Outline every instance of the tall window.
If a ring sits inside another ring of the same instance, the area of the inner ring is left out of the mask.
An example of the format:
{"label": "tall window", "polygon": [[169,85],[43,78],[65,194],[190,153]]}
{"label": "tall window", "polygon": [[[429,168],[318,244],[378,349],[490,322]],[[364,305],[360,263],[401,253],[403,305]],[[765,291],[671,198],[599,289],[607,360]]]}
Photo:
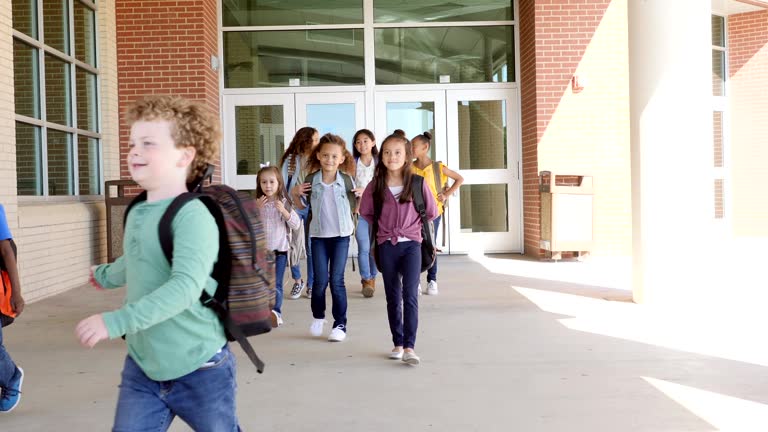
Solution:
{"label": "tall window", "polygon": [[17,180],[18,194],[37,196],[70,195],[96,195],[101,193],[101,136],[99,128],[98,93],[98,65],[96,51],[96,2],[88,0],[12,0],[14,81],[15,92]]}
{"label": "tall window", "polygon": [[726,159],[724,143],[725,131],[725,112],[727,105],[726,97],[727,59],[726,31],[725,18],[721,16],[712,15],[712,93],[714,101],[713,108],[713,121],[714,181],[714,219],[725,219],[725,195],[726,177],[725,165]]}

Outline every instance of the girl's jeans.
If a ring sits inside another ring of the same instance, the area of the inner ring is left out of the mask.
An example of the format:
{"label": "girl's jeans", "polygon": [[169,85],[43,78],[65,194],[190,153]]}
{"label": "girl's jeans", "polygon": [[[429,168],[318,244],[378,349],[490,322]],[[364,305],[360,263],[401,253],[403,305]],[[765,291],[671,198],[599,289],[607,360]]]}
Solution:
{"label": "girl's jeans", "polygon": [[283,280],[285,271],[287,264],[287,253],[275,250],[275,273],[276,289],[275,304],[273,308],[274,311],[281,314],[281,308],[284,296],[283,289]]}
{"label": "girl's jeans", "polygon": [[240,431],[236,417],[235,404],[236,383],[235,378],[235,358],[226,346],[198,370],[171,381],[155,381],[148,378],[130,356],[126,357],[121,382],[113,432],[144,431],[166,431],[176,415],[196,431]]}
{"label": "girl's jeans", "polygon": [[368,222],[363,218],[359,216],[355,236],[358,248],[358,260],[361,278],[361,279],[366,280],[374,279],[377,275],[377,271],[374,257],[370,250],[370,235]]}
{"label": "girl's jeans", "polygon": [[398,242],[395,246],[388,241],[378,245],[381,270],[384,282],[387,306],[388,318],[394,346],[402,346],[406,348],[414,348],[418,326],[418,285],[420,277],[421,255],[421,246],[419,242],[413,241]]}
{"label": "girl's jeans", "polygon": [[[307,267],[306,285],[310,290],[314,282],[313,268],[313,264],[311,247],[309,235],[309,227],[308,220],[309,208],[302,210],[297,209],[295,210],[304,223],[304,227]],[[291,275],[294,280],[301,279],[300,265],[297,264],[291,267]]]}
{"label": "girl's jeans", "polygon": [[314,283],[312,287],[311,308],[314,318],[319,319],[325,318],[326,300],[326,289],[330,280],[332,300],[332,312],[334,319],[333,328],[343,324],[346,329],[347,317],[347,298],[344,277],[344,273],[348,252],[350,236],[342,237],[323,238],[313,237],[311,246],[313,250],[312,258],[315,271]]}

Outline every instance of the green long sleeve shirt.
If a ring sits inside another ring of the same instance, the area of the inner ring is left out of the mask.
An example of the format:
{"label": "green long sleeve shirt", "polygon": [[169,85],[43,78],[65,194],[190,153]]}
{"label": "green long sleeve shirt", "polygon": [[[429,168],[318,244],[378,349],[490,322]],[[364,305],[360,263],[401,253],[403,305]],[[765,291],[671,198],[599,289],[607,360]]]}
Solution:
{"label": "green long sleeve shirt", "polygon": [[127,285],[126,296],[122,308],[102,314],[111,339],[126,335],[128,353],[150,379],[160,381],[176,379],[197,369],[214,355],[226,342],[223,326],[212,310],[202,305],[199,298],[204,288],[212,296],[218,283],[209,276],[218,255],[218,227],[206,207],[196,199],[179,210],[172,223],[174,244],[172,268],[167,261],[160,246],[158,228],[160,219],[173,199],[137,204],[129,213],[124,236],[124,254],[113,263],[99,266],[95,272],[95,279],[104,287],[110,289]]}

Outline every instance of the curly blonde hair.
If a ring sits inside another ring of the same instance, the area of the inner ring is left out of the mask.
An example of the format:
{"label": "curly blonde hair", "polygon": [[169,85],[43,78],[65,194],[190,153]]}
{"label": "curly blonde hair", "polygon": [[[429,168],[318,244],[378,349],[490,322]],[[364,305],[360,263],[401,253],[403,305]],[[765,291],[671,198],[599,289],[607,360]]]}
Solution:
{"label": "curly blonde hair", "polygon": [[172,123],[171,134],[177,148],[194,147],[196,151],[196,156],[189,168],[188,181],[198,178],[205,172],[207,165],[215,163],[219,152],[221,138],[220,121],[204,104],[176,96],[162,95],[144,96],[130,105],[126,111],[125,118],[130,128],[136,121],[147,121],[164,120]]}

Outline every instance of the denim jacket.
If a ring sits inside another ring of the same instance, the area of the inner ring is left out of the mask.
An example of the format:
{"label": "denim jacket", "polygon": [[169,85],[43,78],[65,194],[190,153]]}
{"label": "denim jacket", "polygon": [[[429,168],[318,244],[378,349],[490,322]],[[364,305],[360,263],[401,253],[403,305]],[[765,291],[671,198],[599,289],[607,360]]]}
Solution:
{"label": "denim jacket", "polygon": [[[337,171],[336,179],[333,184],[333,189],[339,221],[340,235],[342,237],[350,236],[354,230],[353,220],[344,180],[340,171]],[[319,173],[314,176],[311,192],[310,205],[311,208],[318,209],[323,201],[323,195],[326,189],[322,184],[322,175]],[[313,211],[313,216],[310,223],[309,232],[310,237],[318,235],[321,231],[321,219],[319,216],[319,211]]]}

